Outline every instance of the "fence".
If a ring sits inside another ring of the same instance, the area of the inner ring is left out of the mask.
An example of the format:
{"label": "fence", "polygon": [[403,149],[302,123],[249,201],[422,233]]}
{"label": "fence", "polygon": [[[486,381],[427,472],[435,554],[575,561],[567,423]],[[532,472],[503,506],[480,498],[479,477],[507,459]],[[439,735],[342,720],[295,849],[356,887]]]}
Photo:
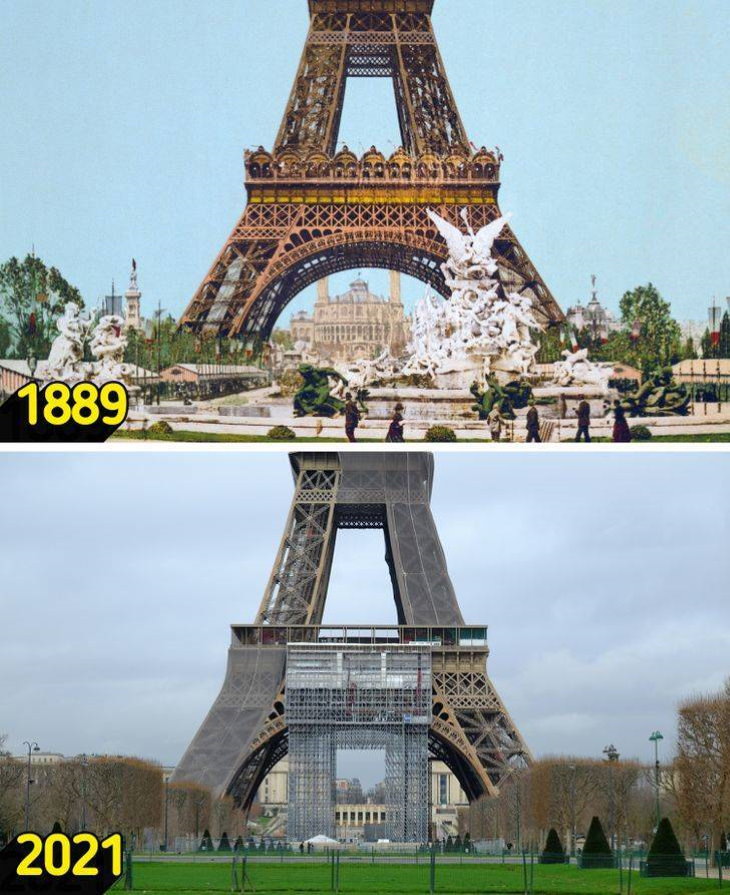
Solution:
{"label": "fence", "polygon": [[[126,855],[123,878],[116,885],[116,889],[143,891],[149,894],[189,892],[255,892],[261,895],[278,892],[299,893],[406,893],[470,895],[477,893],[512,893],[523,895],[577,891],[590,895],[639,895],[659,892],[656,879],[642,871],[645,855],[632,852],[622,853],[614,868],[582,870],[574,863],[543,863],[539,852],[529,851],[492,856],[441,853],[433,849],[397,853],[336,849],[309,855],[283,852],[278,856],[246,854],[153,858]],[[688,860],[686,879],[667,882],[667,891],[687,893],[724,887],[722,860],[713,868],[699,861]]]}

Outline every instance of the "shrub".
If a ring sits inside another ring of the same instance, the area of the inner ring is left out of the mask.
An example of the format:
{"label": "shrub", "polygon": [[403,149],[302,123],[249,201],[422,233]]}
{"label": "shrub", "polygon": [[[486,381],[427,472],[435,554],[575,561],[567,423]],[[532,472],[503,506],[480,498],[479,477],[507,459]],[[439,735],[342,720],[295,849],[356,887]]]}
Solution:
{"label": "shrub", "polygon": [[170,424],[163,420],[159,420],[151,425],[147,430],[147,434],[155,437],[171,435],[174,430]]}
{"label": "shrub", "polygon": [[437,425],[435,426],[431,426],[427,431],[425,437],[425,441],[430,442],[453,442],[457,441],[455,433],[450,427]]}
{"label": "shrub", "polygon": [[210,833],[208,829],[205,829],[199,848],[199,851],[213,851],[214,847]]}
{"label": "shrub", "polygon": [[648,853],[646,863],[646,876],[653,877],[678,877],[687,875],[687,863],[672,827],[671,823],[668,818],[663,818],[660,822]]}
{"label": "shrub", "polygon": [[219,844],[218,849],[219,852],[231,852],[231,846],[229,838],[225,830],[222,834]]}
{"label": "shrub", "polygon": [[545,846],[539,861],[542,864],[561,864],[565,862],[565,852],[557,832],[555,828],[551,828],[548,834]]}
{"label": "shrub", "polygon": [[633,441],[647,441],[652,438],[652,434],[649,428],[643,425],[636,425],[630,428],[631,436]]}
{"label": "shrub", "polygon": [[302,379],[297,369],[283,371],[278,378],[277,383],[280,390],[280,394],[284,397],[293,397],[302,385]]}
{"label": "shrub", "polygon": [[292,429],[284,425],[278,425],[268,430],[267,437],[276,441],[288,441],[295,440],[297,436]]}
{"label": "shrub", "polygon": [[613,854],[598,817],[593,816],[585,842],[581,859],[580,866],[584,869],[613,868],[614,864]]}

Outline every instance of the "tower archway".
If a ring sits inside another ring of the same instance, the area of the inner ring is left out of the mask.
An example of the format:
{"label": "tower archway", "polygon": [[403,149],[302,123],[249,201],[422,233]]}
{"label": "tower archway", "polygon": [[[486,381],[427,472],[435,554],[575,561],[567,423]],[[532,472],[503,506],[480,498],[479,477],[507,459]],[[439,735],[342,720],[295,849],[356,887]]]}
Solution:
{"label": "tower archway", "polygon": [[[261,148],[245,154],[247,208],[181,318],[182,326],[255,340],[267,338],[279,313],[297,291],[321,276],[351,267],[388,267],[424,280],[445,294],[438,263],[446,259],[446,247],[425,213],[430,207],[459,227],[458,209],[467,209],[475,230],[500,214],[497,201],[502,153],[475,148],[466,135],[441,59],[431,21],[433,0],[381,0],[375,12],[368,0],[309,0],[310,27],[295,82],[272,153]],[[373,146],[359,158],[346,147],[337,150],[345,84],[349,77],[391,77],[394,85],[402,145],[387,157]],[[561,310],[513,234],[507,229],[497,249],[501,270],[511,289],[532,291],[534,313],[544,325],[563,322]]]}

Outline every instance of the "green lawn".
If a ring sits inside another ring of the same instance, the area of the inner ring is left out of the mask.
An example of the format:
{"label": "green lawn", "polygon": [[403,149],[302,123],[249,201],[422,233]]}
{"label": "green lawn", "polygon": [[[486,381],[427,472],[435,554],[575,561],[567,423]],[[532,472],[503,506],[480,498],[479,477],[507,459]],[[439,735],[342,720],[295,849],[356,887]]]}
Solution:
{"label": "green lawn", "polygon": [[[221,442],[236,443],[279,443],[292,445],[301,444],[336,443],[346,443],[346,438],[310,437],[301,437],[291,442],[277,442],[265,436],[219,433],[211,433],[183,430],[176,430],[172,435],[150,435],[137,430],[131,431],[126,430],[115,433],[112,438],[116,440],[128,440],[209,443]],[[671,436],[656,436],[645,442],[635,442],[644,444],[665,443],[730,443],[730,433],[717,433],[715,434],[691,434]],[[459,439],[459,443],[481,443],[487,446],[493,442],[483,439]],[[357,438],[359,443],[383,443],[380,439]],[[593,439],[594,443],[610,443],[612,439],[598,437]],[[422,440],[406,439],[406,443],[426,443]],[[573,439],[563,439],[563,443],[570,443]]]}
{"label": "green lawn", "polygon": [[[134,862],[134,890],[150,894],[184,895],[197,892],[231,892],[231,864],[199,861],[195,863]],[[419,864],[372,863],[366,858],[360,863],[340,862],[340,893],[360,893],[429,893],[429,864],[426,856]],[[438,864],[436,870],[436,892],[475,895],[485,893],[524,893],[523,870],[521,864]],[[258,895],[278,893],[326,893],[330,891],[331,869],[328,863],[290,861],[248,864],[249,880]],[[534,864],[533,892],[538,895],[620,895],[618,870],[580,870],[573,866]],[[642,879],[635,870],[632,876],[632,891],[639,895],[677,895],[718,889],[718,881],[702,879]],[[627,874],[624,870],[623,893],[627,893]]]}
{"label": "green lawn", "polygon": [[[730,433],[719,432],[710,434],[692,434],[670,435],[654,436],[649,440],[642,442],[633,442],[639,444],[670,443],[722,443],[730,442]],[[592,440],[596,443],[611,443],[611,439],[607,437],[597,437]],[[563,444],[574,440],[572,439],[564,439]]]}
{"label": "green lawn", "polygon": [[[212,433],[183,430],[177,430],[172,434],[160,435],[144,433],[139,430],[121,430],[111,435],[114,440],[129,440],[179,442],[202,442],[275,443],[292,445],[303,444],[336,443],[347,443],[346,437],[339,438],[321,437],[300,437],[293,441],[282,441],[271,439],[266,436],[222,433]],[[381,439],[357,438],[358,443],[386,443]],[[459,439],[460,443],[475,442],[487,444],[492,443],[483,439]],[[406,439],[406,442],[426,443],[422,440]]]}

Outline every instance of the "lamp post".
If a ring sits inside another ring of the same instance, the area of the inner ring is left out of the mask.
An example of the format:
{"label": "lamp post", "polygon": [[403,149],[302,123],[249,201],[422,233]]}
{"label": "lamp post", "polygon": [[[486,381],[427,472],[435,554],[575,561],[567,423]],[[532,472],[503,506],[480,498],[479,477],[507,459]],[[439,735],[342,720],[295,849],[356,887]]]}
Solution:
{"label": "lamp post", "polygon": [[654,743],[655,755],[654,775],[655,777],[655,796],[656,818],[656,825],[658,829],[660,821],[660,767],[658,755],[658,743],[663,739],[663,735],[658,730],[653,732],[649,738],[649,741]]}
{"label": "lamp post", "polygon": [[81,825],[81,830],[85,832],[87,823],[86,816],[86,771],[88,764],[88,757],[85,753],[81,755],[81,796],[82,802]]}
{"label": "lamp post", "polygon": [[168,822],[169,788],[169,775],[165,775],[164,781],[165,791],[165,800],[164,823],[164,850],[166,854],[168,851]]}
{"label": "lamp post", "polygon": [[575,795],[576,773],[576,765],[572,763],[569,767],[571,774],[571,841],[570,856],[575,858],[576,827],[575,808]]}
{"label": "lamp post", "polygon": [[24,744],[27,748],[28,755],[27,766],[26,796],[25,811],[25,831],[29,831],[30,796],[30,786],[32,782],[31,776],[31,753],[40,751],[37,742],[32,742],[24,741]]}
{"label": "lamp post", "polygon": [[610,814],[611,844],[612,851],[615,847],[615,801],[613,771],[613,764],[619,760],[620,754],[614,745],[610,744],[602,750],[607,757],[609,766],[610,784],[610,789],[609,793],[610,799],[610,804],[609,808]]}

